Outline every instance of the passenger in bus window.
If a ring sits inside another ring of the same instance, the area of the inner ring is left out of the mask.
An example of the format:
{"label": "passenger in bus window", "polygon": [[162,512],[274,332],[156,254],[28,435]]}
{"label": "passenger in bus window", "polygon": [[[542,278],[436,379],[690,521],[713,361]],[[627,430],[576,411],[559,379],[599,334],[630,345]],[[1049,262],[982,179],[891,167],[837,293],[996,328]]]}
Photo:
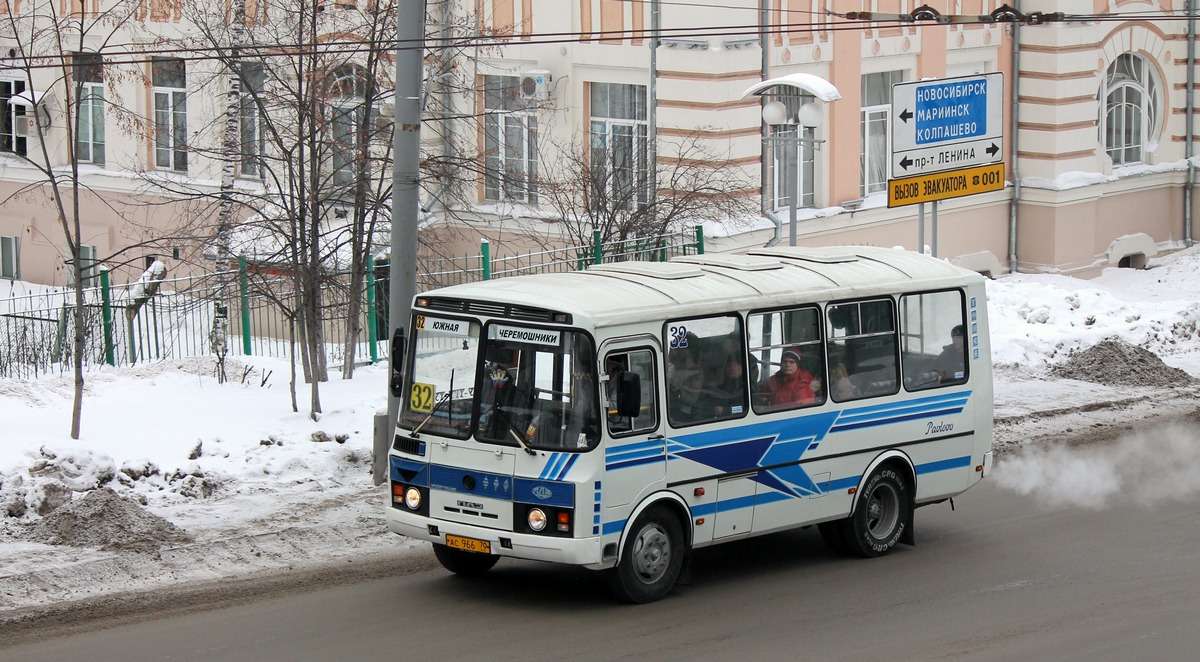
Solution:
{"label": "passenger in bus window", "polygon": [[789,348],[783,352],[779,370],[768,379],[762,391],[771,407],[776,409],[816,403],[822,386],[821,381],[813,376],[810,372],[801,367],[801,357],[798,350]]}
{"label": "passenger in bus window", "polygon": [[943,383],[958,381],[965,378],[964,329],[962,325],[956,325],[951,332],[951,344],[944,347],[936,362],[936,368]]}
{"label": "passenger in bus window", "polygon": [[703,375],[693,350],[696,342],[691,342],[688,347],[671,349],[668,359],[668,412],[671,423],[692,423],[702,418],[697,403],[703,389]]}
{"label": "passenger in bus window", "polygon": [[857,390],[852,381],[850,380],[847,369],[843,363],[838,363],[830,369],[829,379],[831,384],[831,395],[835,401],[843,401],[852,399],[857,397]]}
{"label": "passenger in bus window", "polygon": [[701,415],[717,418],[735,415],[740,415],[743,411],[745,400],[745,387],[746,381],[744,366],[740,358],[732,355],[727,358],[722,370],[705,387],[700,408]]}

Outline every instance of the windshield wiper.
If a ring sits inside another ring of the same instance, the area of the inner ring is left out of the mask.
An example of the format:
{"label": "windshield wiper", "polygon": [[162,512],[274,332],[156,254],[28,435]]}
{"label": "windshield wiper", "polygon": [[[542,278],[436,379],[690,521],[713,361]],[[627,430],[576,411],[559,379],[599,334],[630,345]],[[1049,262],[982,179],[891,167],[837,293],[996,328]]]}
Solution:
{"label": "windshield wiper", "polygon": [[528,454],[532,456],[536,455],[536,452],[530,448],[510,420],[506,418],[507,426],[510,434],[515,438],[521,448]]}

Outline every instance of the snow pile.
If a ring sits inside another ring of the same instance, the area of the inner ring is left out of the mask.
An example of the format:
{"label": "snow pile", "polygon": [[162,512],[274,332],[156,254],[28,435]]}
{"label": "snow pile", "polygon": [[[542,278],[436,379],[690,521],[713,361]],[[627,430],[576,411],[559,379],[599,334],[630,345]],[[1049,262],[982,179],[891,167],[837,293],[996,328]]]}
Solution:
{"label": "snow pile", "polygon": [[96,548],[103,550],[127,550],[152,551],[165,544],[191,541],[192,537],[165,519],[149,512],[130,499],[121,497],[109,487],[88,492],[83,498],[59,508],[36,523],[27,535],[29,540],[46,544]]}
{"label": "snow pile", "polygon": [[1105,340],[1085,350],[1070,352],[1066,360],[1051,367],[1049,373],[1055,377],[1093,382],[1111,386],[1158,387],[1177,387],[1190,385],[1198,381],[1185,371],[1165,365],[1156,354],[1114,338]]}
{"label": "snow pile", "polygon": [[1200,279],[1195,278],[1200,269],[1200,251],[1195,248],[1169,256],[1169,260],[1147,270],[1107,269],[1101,277],[1086,281],[1058,275],[1015,275],[987,282],[988,302],[994,363],[1000,366],[1048,367],[1067,358],[1072,350],[1082,350],[1112,338],[1118,338],[1162,357],[1200,349]]}

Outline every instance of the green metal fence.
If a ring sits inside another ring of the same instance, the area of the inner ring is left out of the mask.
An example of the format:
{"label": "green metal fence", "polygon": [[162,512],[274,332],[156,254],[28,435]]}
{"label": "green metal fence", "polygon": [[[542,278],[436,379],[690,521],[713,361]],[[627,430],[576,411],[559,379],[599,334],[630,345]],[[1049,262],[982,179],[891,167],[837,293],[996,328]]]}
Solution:
{"label": "green metal fence", "polygon": [[[142,362],[210,355],[288,357],[298,341],[295,320],[286,313],[295,297],[291,278],[267,277],[240,261],[238,269],[158,282],[152,293],[144,282],[113,285],[103,270],[97,286],[83,290],[84,364],[130,365]],[[488,243],[482,242],[480,255],[430,261],[420,264],[417,286],[422,289],[521,274],[580,270],[591,264],[619,261],[664,261],[675,255],[704,253],[702,230],[698,227],[690,232],[604,243],[596,235],[592,244],[513,256],[492,258]],[[52,289],[40,293],[0,298],[0,377],[26,378],[70,372],[73,356],[75,291],[68,289]],[[359,320],[364,336],[354,345],[355,360],[375,362],[386,355],[386,279],[376,283],[376,273],[386,275],[386,263],[367,275],[365,300]],[[337,366],[346,360],[345,338],[350,300],[347,275],[331,275],[322,289],[321,331],[329,365]]]}

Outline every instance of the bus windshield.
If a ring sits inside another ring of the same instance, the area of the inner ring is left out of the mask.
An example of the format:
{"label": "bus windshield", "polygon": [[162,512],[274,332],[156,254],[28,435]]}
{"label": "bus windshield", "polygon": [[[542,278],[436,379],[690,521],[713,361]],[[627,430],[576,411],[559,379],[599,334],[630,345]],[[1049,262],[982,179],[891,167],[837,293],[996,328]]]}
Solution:
{"label": "bus windshield", "polygon": [[407,399],[403,399],[400,425],[408,429],[466,439],[470,429],[477,361],[480,343],[480,323],[473,321],[417,315],[413,325],[413,355]]}
{"label": "bus windshield", "polygon": [[591,337],[577,331],[520,327],[504,323],[493,323],[488,326],[484,346],[484,362],[476,387],[478,411],[475,435],[479,441],[549,450],[584,450],[594,447],[599,438],[599,424],[595,351]]}
{"label": "bus windshield", "polygon": [[588,450],[599,442],[599,410],[594,342],[586,333],[562,329],[539,329],[498,322],[488,325],[484,334],[478,321],[418,316],[414,323],[411,379],[401,414],[400,426],[420,434],[426,433],[464,439],[473,434],[479,442],[548,450]]}

